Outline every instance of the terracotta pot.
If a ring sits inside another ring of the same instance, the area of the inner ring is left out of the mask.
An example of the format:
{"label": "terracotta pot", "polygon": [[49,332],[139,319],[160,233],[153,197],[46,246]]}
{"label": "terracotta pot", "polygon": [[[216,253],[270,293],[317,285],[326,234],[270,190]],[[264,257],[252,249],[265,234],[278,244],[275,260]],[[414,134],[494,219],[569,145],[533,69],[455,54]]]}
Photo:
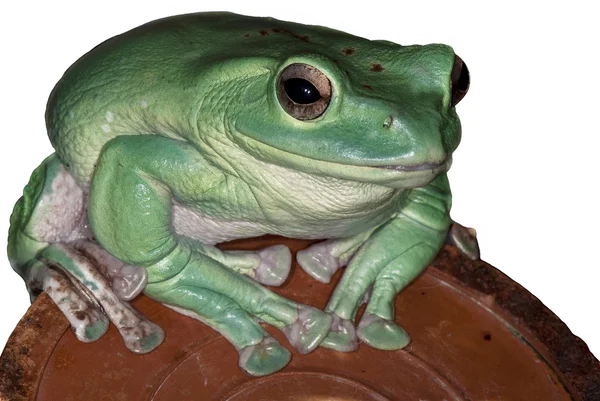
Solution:
{"label": "terracotta pot", "polygon": [[[306,356],[293,352],[292,362],[278,374],[260,378],[247,377],[237,366],[237,353],[227,341],[202,323],[179,314],[142,295],[133,302],[134,306],[166,331],[166,340],[157,350],[145,355],[134,355],[126,349],[114,326],[96,343],[84,344],[77,341],[64,318],[48,297],[42,295],[32,306],[14,331],[0,359],[0,398],[7,400],[157,400],[510,400],[600,400],[600,365],[580,339],[574,336],[562,322],[527,291],[485,262],[467,260],[454,248],[446,246],[433,264],[396,299],[396,319],[414,339],[405,350],[390,352],[377,350],[362,344],[357,352],[342,353],[320,348]],[[274,291],[295,300],[323,309],[342,272],[327,285],[315,281],[295,265],[288,283]],[[271,237],[224,244],[227,249],[255,249],[282,242],[294,251],[305,248],[311,242]],[[283,345],[288,344],[278,331],[267,328]]]}

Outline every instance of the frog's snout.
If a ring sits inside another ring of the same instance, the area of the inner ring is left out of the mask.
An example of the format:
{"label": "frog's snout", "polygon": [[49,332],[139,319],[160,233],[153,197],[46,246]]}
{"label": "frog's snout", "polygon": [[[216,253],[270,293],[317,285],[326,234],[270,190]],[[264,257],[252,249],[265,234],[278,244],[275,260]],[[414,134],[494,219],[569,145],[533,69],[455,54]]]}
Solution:
{"label": "frog's snout", "polygon": [[454,107],[466,94],[470,85],[470,78],[468,69],[466,65],[462,59],[457,55],[455,55],[453,67],[451,74],[451,79],[450,81],[452,98],[451,101],[451,107]]}

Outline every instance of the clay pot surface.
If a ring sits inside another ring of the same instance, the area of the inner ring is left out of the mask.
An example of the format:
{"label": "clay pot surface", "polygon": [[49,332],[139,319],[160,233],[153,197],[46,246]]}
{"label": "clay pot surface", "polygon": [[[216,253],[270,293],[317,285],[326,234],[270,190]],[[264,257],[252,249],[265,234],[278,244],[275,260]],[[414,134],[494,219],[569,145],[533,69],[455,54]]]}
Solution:
{"label": "clay pot surface", "polygon": [[[381,351],[362,344],[357,352],[343,353],[321,348],[307,355],[296,354],[279,331],[267,326],[267,330],[293,353],[292,361],[285,369],[273,375],[257,378],[247,376],[237,366],[238,354],[224,338],[200,322],[179,314],[144,296],[138,297],[132,304],[166,331],[166,341],[147,355],[136,355],[127,350],[114,326],[97,342],[86,344],[77,341],[65,319],[47,296],[41,295],[17,326],[0,359],[0,400],[112,400],[246,400],[315,400],[431,400],[600,400],[600,365],[581,340],[573,335],[563,323],[527,291],[485,262],[467,260],[454,247],[446,246],[433,264],[398,297],[396,303],[396,321],[412,336],[413,342],[402,351]],[[294,263],[290,279],[275,291],[284,296],[323,309],[343,271],[338,272],[329,285],[314,281]],[[226,249],[256,249],[282,242],[295,252],[308,246],[311,242],[275,237],[263,237],[224,244]]]}

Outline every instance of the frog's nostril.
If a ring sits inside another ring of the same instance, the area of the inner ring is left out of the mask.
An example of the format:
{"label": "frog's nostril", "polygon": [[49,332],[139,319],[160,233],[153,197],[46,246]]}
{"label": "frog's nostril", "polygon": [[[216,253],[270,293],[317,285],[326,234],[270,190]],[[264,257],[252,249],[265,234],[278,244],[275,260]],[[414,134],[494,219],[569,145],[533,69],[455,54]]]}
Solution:
{"label": "frog's nostril", "polygon": [[391,115],[387,117],[384,122],[383,125],[384,128],[388,129],[392,126],[394,119]]}

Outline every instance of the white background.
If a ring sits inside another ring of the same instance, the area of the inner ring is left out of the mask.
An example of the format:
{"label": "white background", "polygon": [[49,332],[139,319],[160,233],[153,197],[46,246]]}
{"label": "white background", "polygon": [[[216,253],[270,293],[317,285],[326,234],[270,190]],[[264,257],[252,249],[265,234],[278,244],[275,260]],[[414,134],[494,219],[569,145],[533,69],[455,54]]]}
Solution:
{"label": "white background", "polygon": [[[175,1],[159,3],[118,1],[74,2],[56,1],[46,2],[3,2],[1,13],[0,134],[0,235],[4,249],[9,215],[30,174],[43,158],[52,152],[44,127],[44,105],[54,84],[71,63],[101,41],[153,19],[188,12],[222,10],[328,26],[372,39],[385,39],[404,44],[441,42],[452,45],[469,66],[472,80],[471,91],[457,108],[463,124],[463,142],[456,152],[450,178],[454,196],[453,219],[477,229],[483,257],[538,297],[600,356],[600,313],[600,262],[597,254],[600,220],[597,195],[599,154],[600,74],[597,14],[590,1],[548,2],[527,1],[479,2],[451,1],[379,1],[355,2],[295,1]],[[0,254],[0,349],[28,306],[28,296],[20,277],[12,271],[5,256]]]}

